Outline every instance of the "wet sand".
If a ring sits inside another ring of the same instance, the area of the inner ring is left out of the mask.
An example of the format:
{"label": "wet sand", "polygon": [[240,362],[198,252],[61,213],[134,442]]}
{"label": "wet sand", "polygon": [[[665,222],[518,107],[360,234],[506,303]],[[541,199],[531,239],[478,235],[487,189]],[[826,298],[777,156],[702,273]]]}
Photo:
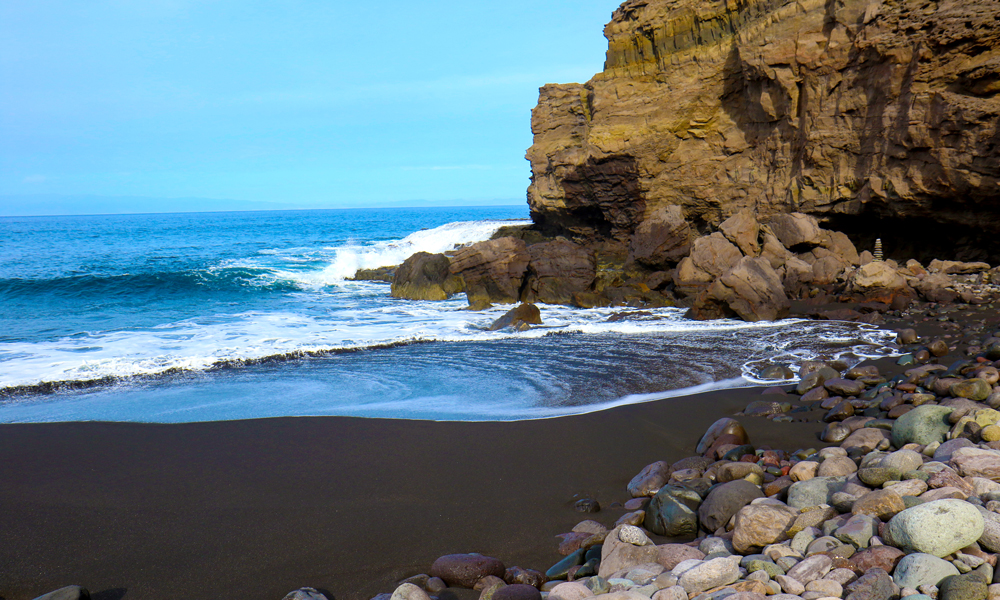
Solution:
{"label": "wet sand", "polygon": [[[514,423],[444,423],[346,418],[291,418],[171,425],[92,423],[0,425],[0,599],[27,600],[67,584],[87,586],[95,599],[277,599],[302,586],[316,587],[341,600],[367,600],[379,592],[391,592],[399,579],[426,571],[438,555],[460,552],[483,552],[513,565],[544,570],[558,560],[556,536],[588,516],[610,525],[625,511],[611,506],[628,500],[625,485],[644,465],[657,460],[674,461],[692,454],[698,438],[715,419],[738,411],[761,392],[759,388],[726,390],[623,407],[587,415]],[[816,423],[782,423],[742,418],[754,443],[790,449],[818,446]],[[573,502],[579,497],[596,497],[605,509],[591,516],[575,512]]]}

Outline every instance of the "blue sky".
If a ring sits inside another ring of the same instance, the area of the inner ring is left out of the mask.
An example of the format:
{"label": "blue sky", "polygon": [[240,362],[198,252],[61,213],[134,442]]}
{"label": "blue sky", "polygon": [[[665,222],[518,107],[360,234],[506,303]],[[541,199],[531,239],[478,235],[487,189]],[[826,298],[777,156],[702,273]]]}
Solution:
{"label": "blue sky", "polygon": [[0,214],[17,199],[103,196],[224,199],[249,208],[264,206],[328,207],[377,205],[419,200],[450,202],[523,201],[530,171],[523,155],[531,141],[529,116],[541,84],[586,80],[602,68],[606,43],[601,33],[618,0],[542,0],[403,2],[172,0],[14,0],[0,3]]}

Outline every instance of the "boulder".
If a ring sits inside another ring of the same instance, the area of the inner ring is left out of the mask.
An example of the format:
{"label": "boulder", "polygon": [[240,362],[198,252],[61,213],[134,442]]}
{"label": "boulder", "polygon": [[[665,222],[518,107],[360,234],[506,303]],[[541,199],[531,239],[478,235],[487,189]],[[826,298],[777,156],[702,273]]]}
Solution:
{"label": "boulder", "polygon": [[523,329],[527,328],[531,325],[541,325],[542,321],[538,307],[533,304],[527,303],[523,303],[508,311],[503,315],[494,321],[489,328],[489,331],[497,331],[509,327],[513,327],[517,329]]}
{"label": "boulder", "polygon": [[635,261],[648,267],[656,269],[670,268],[688,254],[691,248],[692,232],[690,225],[685,219],[681,207],[674,205],[669,205],[657,209],[639,223],[632,237],[629,252],[630,257]]}
{"label": "boulder", "polygon": [[907,509],[899,513],[890,520],[886,529],[889,539],[895,546],[908,551],[929,554],[940,557],[946,556],[977,541],[983,534],[985,525],[983,517],[974,505],[956,499],[944,499],[925,503]]}
{"label": "boulder", "polygon": [[738,561],[726,557],[722,557],[703,562],[685,571],[680,575],[678,583],[688,594],[692,594],[732,583],[738,580],[740,576]]}
{"label": "boulder", "polygon": [[519,300],[521,287],[530,258],[524,241],[511,237],[504,237],[473,244],[458,250],[452,258],[450,265],[451,273],[461,276],[465,283],[465,289],[471,307],[478,308],[494,303],[514,303]]}
{"label": "boulder", "polygon": [[698,298],[686,316],[700,320],[736,316],[750,322],[763,321],[772,321],[786,317],[790,310],[790,302],[785,293],[781,280],[765,258],[744,257],[724,275],[718,279],[704,292]]}
{"label": "boulder", "polygon": [[928,302],[951,303],[957,299],[959,295],[953,288],[956,283],[946,275],[941,273],[933,273],[912,280],[912,285],[918,294]]}
{"label": "boulder", "polygon": [[441,579],[452,586],[471,588],[482,578],[490,575],[502,578],[506,571],[504,564],[498,559],[477,554],[476,553],[446,555],[437,559],[432,565],[430,574]]}
{"label": "boulder", "polygon": [[797,251],[801,248],[809,248],[820,245],[823,241],[823,236],[817,220],[813,217],[802,213],[787,213],[773,216],[769,223],[770,229],[785,248]]}
{"label": "boulder", "polygon": [[897,419],[892,426],[892,443],[895,447],[900,448],[909,443],[914,443],[925,445],[936,442],[940,443],[945,441],[945,437],[952,428],[948,418],[954,409],[936,405],[921,405],[908,412]]}
{"label": "boulder", "polygon": [[654,496],[668,481],[672,472],[670,464],[663,461],[658,461],[647,466],[628,483],[627,490],[633,498],[646,497]]}
{"label": "boulder", "polygon": [[720,224],[719,229],[727,239],[737,246],[745,256],[757,256],[760,252],[761,248],[759,240],[760,232],[760,225],[750,209],[744,209],[737,212]]}
{"label": "boulder", "polygon": [[702,498],[695,492],[689,489],[677,486],[668,485],[660,489],[653,497],[646,508],[643,524],[645,528],[654,533],[668,537],[691,536],[695,535],[698,529],[697,511]]}
{"label": "boulder", "polygon": [[779,504],[766,504],[762,503],[745,506],[736,514],[733,540],[733,546],[738,552],[745,553],[753,548],[762,547],[785,540],[789,529],[798,515],[798,510]]}
{"label": "boulder", "polygon": [[574,294],[590,291],[596,277],[596,260],[593,251],[572,242],[562,239],[534,244],[527,247],[529,260],[522,297],[523,301],[556,304],[569,304],[573,302]]}
{"label": "boulder", "polygon": [[638,528],[626,525],[622,525],[609,532],[601,549],[601,557],[598,575],[607,579],[611,574],[630,569],[643,564],[656,563],[659,556],[658,548],[650,542],[637,545],[631,541],[642,541],[634,539],[627,532],[624,541],[620,535],[623,529],[630,531]]}
{"label": "boulder", "polygon": [[711,275],[718,277],[729,271],[743,256],[739,249],[727,240],[725,236],[718,231],[713,234],[696,239],[692,246],[690,257],[695,267]]}
{"label": "boulder", "polygon": [[749,437],[746,431],[740,423],[734,419],[729,417],[723,417],[714,422],[706,431],[700,439],[696,447],[695,452],[700,455],[704,455],[709,449],[721,436],[728,435],[732,435],[736,437],[734,443],[741,445],[749,443]]}
{"label": "boulder", "polygon": [[690,257],[684,257],[680,262],[674,273],[673,278],[675,292],[683,297],[696,296],[705,290],[714,281],[715,277],[697,267]]}
{"label": "boulder", "polygon": [[740,479],[715,486],[706,497],[698,509],[698,517],[703,528],[709,532],[713,532],[727,524],[731,518],[754,499],[764,497],[759,487],[747,480]]}
{"label": "boulder", "polygon": [[451,260],[443,254],[432,254],[425,252],[418,252],[405,260],[396,270],[391,283],[391,297],[415,300],[444,300],[464,290],[464,281],[450,271]]}
{"label": "boulder", "polygon": [[889,263],[879,261],[863,265],[854,270],[848,278],[847,292],[861,296],[864,300],[883,302],[887,304],[892,304],[893,300],[899,296],[913,296],[912,292],[904,277],[897,272]]}

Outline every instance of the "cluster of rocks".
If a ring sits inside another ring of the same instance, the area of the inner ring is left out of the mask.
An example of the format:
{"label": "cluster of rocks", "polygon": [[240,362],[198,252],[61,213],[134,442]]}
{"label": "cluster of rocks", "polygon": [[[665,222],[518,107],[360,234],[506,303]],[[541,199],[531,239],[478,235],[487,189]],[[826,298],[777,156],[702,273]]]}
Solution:
{"label": "cluster of rocks", "polygon": [[935,362],[958,349],[937,338],[922,345],[913,330],[901,330],[898,341],[909,353],[896,360],[900,374],[889,377],[872,364],[850,368],[838,363],[805,362],[799,365],[800,380],[793,386],[769,388],[745,408],[744,416],[783,420],[812,414],[827,425],[820,438],[834,446],[790,452],[754,446],[740,422],[723,417],[705,432],[695,450],[697,455],[672,463],[660,461],[648,465],[629,482],[625,513],[609,527],[588,518],[560,537],[559,553],[565,556],[544,572],[505,567],[499,560],[474,554],[441,557],[427,574],[412,578],[378,600],[431,600],[449,586],[480,589],[480,600],[526,599],[573,600],[601,595],[611,600],[764,600],[817,600],[836,597],[854,600],[982,600],[1000,598],[1000,571],[994,579],[1000,535],[1000,334],[993,331],[978,342],[979,353],[946,366]]}
{"label": "cluster of rocks", "polygon": [[[505,228],[500,236],[442,254],[416,253],[392,271],[391,293],[395,297],[420,300],[443,300],[464,291],[472,309],[483,309],[494,303],[537,302],[580,306],[689,307],[688,316],[697,319],[738,318],[749,321],[774,320],[788,316],[792,299],[805,299],[812,303],[837,302],[864,303],[867,314],[903,309],[915,298],[935,302],[987,303],[1000,296],[1000,288],[990,282],[1000,279],[1000,274],[988,264],[933,260],[926,269],[913,259],[902,266],[891,260],[878,261],[867,250],[859,253],[845,233],[823,229],[814,217],[799,213],[772,215],[762,224],[750,210],[739,211],[721,223],[716,231],[700,237],[679,206],[671,205],[656,210],[639,223],[627,244],[612,240],[545,238],[532,228]],[[863,319],[863,312],[847,309],[826,316],[832,318]],[[381,270],[357,276],[385,280],[388,272]]]}

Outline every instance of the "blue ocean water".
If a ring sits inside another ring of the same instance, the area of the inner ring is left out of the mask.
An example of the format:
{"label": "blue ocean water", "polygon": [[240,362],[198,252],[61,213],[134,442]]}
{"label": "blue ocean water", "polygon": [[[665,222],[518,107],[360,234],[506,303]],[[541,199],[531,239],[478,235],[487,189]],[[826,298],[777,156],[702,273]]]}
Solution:
{"label": "blue ocean water", "polygon": [[560,416],[717,386],[748,385],[763,365],[842,355],[850,360],[889,353],[890,334],[862,324],[797,321],[757,324],[728,321],[701,323],[684,320],[680,309],[658,309],[621,317],[622,310],[541,306],[544,325],[528,332],[486,331],[506,307],[469,312],[463,296],[439,303],[391,299],[387,283],[349,281],[357,269],[397,264],[416,251],[440,252],[490,237],[500,226],[526,222],[527,207],[300,211],[0,218],[0,422],[89,420],[179,422],[304,415],[338,415],[457,420],[504,420]]}

